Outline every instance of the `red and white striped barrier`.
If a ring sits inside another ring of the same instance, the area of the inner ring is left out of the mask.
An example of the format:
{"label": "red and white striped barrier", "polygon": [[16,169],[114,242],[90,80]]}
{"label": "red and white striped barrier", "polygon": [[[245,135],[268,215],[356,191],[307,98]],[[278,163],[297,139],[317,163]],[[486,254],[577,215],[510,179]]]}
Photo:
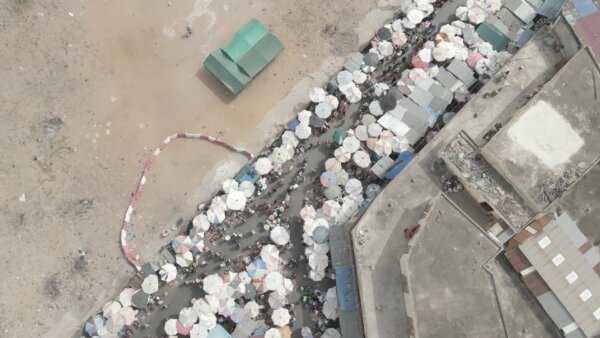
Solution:
{"label": "red and white striped barrier", "polygon": [[235,152],[242,154],[251,160],[254,159],[254,155],[246,150],[241,148],[236,147],[228,143],[213,137],[201,134],[187,133],[178,133],[168,136],[153,153],[149,157],[146,163],[140,180],[137,188],[130,202],[125,214],[122,226],[120,240],[121,248],[126,259],[135,269],[139,271],[141,267],[135,256],[129,249],[127,245],[127,234],[130,224],[131,226],[130,219],[135,207],[143,191],[149,173],[154,162],[158,156],[166,147],[171,141],[181,138],[190,139],[197,139],[211,142]]}

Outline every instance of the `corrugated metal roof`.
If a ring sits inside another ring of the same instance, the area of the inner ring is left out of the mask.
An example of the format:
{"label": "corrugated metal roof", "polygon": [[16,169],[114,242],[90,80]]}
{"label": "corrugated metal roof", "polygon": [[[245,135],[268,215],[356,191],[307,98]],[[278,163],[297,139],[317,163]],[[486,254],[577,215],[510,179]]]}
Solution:
{"label": "corrugated metal roof", "polygon": [[415,86],[413,91],[409,94],[409,98],[419,105],[421,108],[426,109],[429,105],[433,98],[433,95],[419,86]]}
{"label": "corrugated metal roof", "polygon": [[474,74],[472,69],[468,67],[466,63],[455,58],[446,68],[446,69],[464,83],[465,87],[470,87],[476,80],[473,74]]}
{"label": "corrugated metal roof", "polygon": [[558,217],[556,221],[561,228],[577,248],[581,247],[583,245],[588,241],[584,234],[580,230],[576,224],[569,216],[567,213],[564,213]]}
{"label": "corrugated metal roof", "polygon": [[463,85],[462,81],[461,81],[453,75],[449,71],[442,67],[439,68],[439,73],[437,76],[438,81],[446,88],[452,92],[454,92]]}
{"label": "corrugated metal roof", "polygon": [[[600,308],[600,278],[586,259],[575,243],[579,243],[583,240],[576,234],[574,241],[570,235],[576,225],[566,213],[557,220],[550,221],[540,232],[522,243],[519,247],[529,261],[551,289],[556,297],[587,336],[594,336],[600,334],[600,321],[594,317],[593,312]],[[580,296],[587,289],[593,295],[584,301]],[[563,256],[564,260],[560,259],[553,259],[559,255]],[[545,243],[539,243],[544,239]]]}
{"label": "corrugated metal roof", "polygon": [[549,291],[537,297],[538,300],[546,312],[551,318],[556,325],[560,328],[562,328],[568,325],[574,321],[574,320],[569,313],[564,307],[559,300],[552,291]]}
{"label": "corrugated metal roof", "polygon": [[385,174],[395,163],[391,158],[387,156],[382,156],[371,168],[371,170],[378,178],[383,179],[383,178]]}
{"label": "corrugated metal roof", "polygon": [[537,10],[537,13],[548,18],[553,19],[557,18],[560,13],[562,12],[562,8],[563,8],[566,2],[566,0],[545,0],[541,7]]}
{"label": "corrugated metal roof", "polygon": [[582,329],[577,329],[567,334],[565,334],[565,338],[587,338],[587,336],[580,330]]}
{"label": "corrugated metal roof", "polygon": [[504,0],[503,5],[522,21],[525,23],[530,23],[536,15],[536,12],[534,8],[523,0]]}

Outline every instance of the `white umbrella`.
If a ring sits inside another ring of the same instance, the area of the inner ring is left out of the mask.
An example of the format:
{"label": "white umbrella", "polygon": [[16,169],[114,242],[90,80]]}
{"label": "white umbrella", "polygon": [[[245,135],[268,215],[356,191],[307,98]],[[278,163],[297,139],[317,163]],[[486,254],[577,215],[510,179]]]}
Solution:
{"label": "white umbrella", "polygon": [[246,318],[247,314],[247,311],[244,309],[240,307],[236,307],[236,308],[230,316],[231,320],[235,323],[239,323]]}
{"label": "white umbrella", "polygon": [[354,136],[347,136],[343,141],[342,145],[347,152],[353,153],[357,151],[360,147],[360,141]]}
{"label": "white umbrella", "polygon": [[322,271],[326,269],[329,263],[329,262],[328,258],[326,254],[318,253],[315,252],[309,255],[308,256],[308,264],[311,269],[315,271]]}
{"label": "white umbrella", "polygon": [[282,226],[276,226],[270,233],[270,237],[273,242],[279,245],[284,245],[288,243],[289,243],[290,237],[289,232]]}
{"label": "white umbrella", "polygon": [[313,206],[309,205],[305,205],[300,211],[300,215],[303,220],[310,219],[314,219],[316,216],[316,211]]}
{"label": "white umbrella", "polygon": [[215,309],[215,313],[203,313],[199,314],[199,325],[204,328],[208,331],[212,330],[216,325],[217,321],[216,313],[218,309]]}
{"label": "white umbrella", "polygon": [[165,333],[170,336],[176,336],[177,334],[177,319],[171,318],[172,319],[168,319],[165,323],[164,328]]}
{"label": "white umbrella", "polygon": [[440,46],[433,48],[432,54],[433,58],[438,62],[443,62],[447,60],[448,60],[449,56],[448,49]]}
{"label": "white umbrella", "polygon": [[426,63],[430,63],[432,59],[432,58],[431,54],[432,50],[428,48],[423,48],[417,53],[419,58],[424,62]]}
{"label": "white umbrella", "polygon": [[347,193],[351,195],[360,195],[362,192],[363,186],[362,188],[362,183],[358,179],[352,178],[350,179],[349,179],[344,188]]}
{"label": "white umbrella", "polygon": [[390,56],[393,54],[394,50],[393,44],[391,42],[387,41],[381,41],[377,47],[382,56],[386,56],[384,57]]}
{"label": "white umbrella", "polygon": [[279,250],[275,245],[269,244],[262,247],[260,256],[262,260],[266,263],[268,268],[271,269],[276,269],[278,268],[279,260]]}
{"label": "white umbrella", "polygon": [[383,128],[377,123],[372,123],[368,128],[368,135],[372,137],[376,137],[380,135],[383,130]]}
{"label": "white umbrella", "polygon": [[324,101],[320,103],[315,107],[315,114],[319,117],[325,119],[331,116],[332,108],[329,103],[330,102]]}
{"label": "white umbrella", "polygon": [[227,209],[226,203],[225,202],[221,196],[215,196],[211,201],[210,209],[217,210],[221,210],[226,211]]}
{"label": "white umbrella", "polygon": [[457,35],[458,31],[457,30],[458,28],[453,25],[449,24],[445,24],[440,27],[439,33],[443,33],[447,35],[449,37],[453,37],[451,36]]}
{"label": "white umbrella", "polygon": [[281,309],[274,310],[272,315],[271,318],[274,324],[280,327],[283,327],[288,325],[291,318],[291,317],[288,310],[283,308],[279,308]]}
{"label": "white umbrella", "polygon": [[330,158],[326,160],[324,166],[327,171],[330,171],[336,173],[342,169],[341,163],[335,158]]}
{"label": "white umbrella", "polygon": [[184,252],[186,253],[176,255],[176,264],[180,266],[181,267],[189,267],[193,261],[193,255],[191,251]]}
{"label": "white umbrella", "polygon": [[207,211],[207,217],[209,221],[213,224],[220,224],[225,218],[225,213],[223,209],[213,208],[215,209],[211,208]]}
{"label": "white umbrella", "polygon": [[424,18],[424,13],[420,10],[416,9],[412,9],[407,13],[406,17],[412,24],[416,25],[420,23],[421,23]]}
{"label": "white umbrella", "polygon": [[309,93],[309,98],[310,98],[312,102],[318,103],[323,101],[326,95],[326,93],[323,89],[318,87],[315,87],[311,89]]}
{"label": "white umbrella", "polygon": [[352,155],[351,153],[346,150],[341,146],[340,146],[334,151],[334,155],[337,160],[342,163],[345,163],[349,161]]}
{"label": "white umbrella", "polygon": [[332,109],[336,109],[338,107],[339,103],[339,101],[337,97],[333,95],[327,95],[325,99],[325,102],[328,102]]}
{"label": "white umbrella", "polygon": [[334,328],[330,328],[326,329],[321,337],[322,338],[340,338],[342,337],[338,330]]}
{"label": "white umbrella", "polygon": [[483,74],[488,68],[488,62],[490,62],[486,59],[484,58],[479,60],[478,60],[474,69],[478,74]]}
{"label": "white umbrella", "polygon": [[477,51],[481,54],[485,56],[489,56],[487,55],[494,50],[492,46],[489,42],[481,42],[476,44]]}
{"label": "white umbrella", "polygon": [[265,277],[264,282],[265,288],[268,290],[276,290],[281,287],[283,286],[283,278],[282,274],[278,271],[272,271]]}
{"label": "white umbrella", "polygon": [[229,193],[238,189],[238,182],[232,179],[227,179],[223,182],[222,186],[222,190],[226,193]]}
{"label": "white umbrella", "polygon": [[343,85],[351,83],[353,80],[353,74],[345,69],[337,74],[336,78],[339,85]]}
{"label": "white umbrella", "polygon": [[196,324],[192,326],[192,327],[189,334],[190,336],[190,338],[207,338],[208,336],[208,330],[204,327],[202,325]]}
{"label": "white umbrella", "polygon": [[118,299],[122,306],[124,307],[131,306],[132,304],[132,297],[135,292],[135,289],[131,288],[124,288],[126,289],[122,290],[120,294]]}
{"label": "white umbrella", "polygon": [[337,201],[331,200],[327,200],[323,205],[323,213],[327,216],[331,217],[335,217],[341,208],[341,206]]}
{"label": "white umbrella", "polygon": [[356,70],[352,72],[353,77],[353,81],[357,84],[363,84],[367,79],[367,75],[363,72],[360,70]]}
{"label": "white umbrella", "polygon": [[344,93],[347,99],[350,103],[354,103],[359,102],[362,98],[362,93],[359,88],[354,85],[354,86],[351,87]]}
{"label": "white umbrella", "polygon": [[338,312],[337,303],[331,302],[333,301],[325,301],[323,305],[322,310],[324,316],[329,319],[334,320],[338,318]]}
{"label": "white umbrella", "polygon": [[317,281],[321,281],[325,276],[325,272],[320,270],[319,271],[311,270],[309,273],[309,278],[312,280]]}
{"label": "white umbrella", "polygon": [[232,315],[236,308],[236,304],[233,298],[227,297],[219,299],[219,305],[218,314],[219,314],[226,317],[228,317]]}
{"label": "white umbrella", "polygon": [[315,220],[313,219],[306,219],[303,226],[303,231],[307,234],[311,236],[314,230],[315,226]]}
{"label": "white umbrella", "polygon": [[193,227],[201,229],[205,231],[209,229],[210,225],[210,222],[205,214],[200,214],[196,216],[195,216],[192,222],[193,226]]}
{"label": "white umbrella", "polygon": [[282,336],[279,330],[275,328],[271,328],[265,332],[264,338],[282,338]]}
{"label": "white umbrella", "polygon": [[295,134],[292,131],[288,130],[283,133],[281,138],[282,142],[282,144],[288,144],[295,148],[298,145],[299,141]]}
{"label": "white umbrella", "polygon": [[392,147],[392,141],[387,139],[381,139],[377,140],[374,146],[373,150],[377,155],[382,156],[386,156],[391,154],[393,150]]}
{"label": "white umbrella", "polygon": [[143,291],[148,294],[150,294],[154,293],[158,291],[159,283],[159,281],[157,275],[153,274],[148,276],[144,279],[144,280],[141,286]]}
{"label": "white umbrella", "polygon": [[278,291],[274,291],[269,294],[268,302],[271,308],[274,309],[278,309],[282,307],[287,304],[288,304],[288,301],[284,294],[278,292]]}
{"label": "white umbrella", "polygon": [[411,149],[410,144],[407,138],[405,137],[394,137],[392,140],[392,150],[397,153],[399,153],[410,150]]}
{"label": "white umbrella", "polygon": [[454,58],[459,60],[461,61],[465,61],[467,58],[469,54],[469,50],[466,48],[461,47],[456,49]]}
{"label": "white umbrella", "polygon": [[190,307],[185,307],[180,310],[179,315],[179,320],[183,326],[187,327],[191,327],[198,320],[198,316],[194,309]]}
{"label": "white umbrella", "polygon": [[269,159],[265,157],[261,157],[257,159],[257,160],[254,164],[254,168],[259,175],[264,175],[268,174],[271,170],[273,166],[272,161]]}
{"label": "white umbrella", "polygon": [[366,140],[368,137],[367,126],[363,125],[360,125],[355,128],[355,137],[360,141],[366,141]]}
{"label": "white umbrella", "polygon": [[[374,85],[374,94],[379,97],[380,96],[384,95],[389,88],[389,84],[388,86],[387,84],[382,82],[379,82]],[[375,115],[372,113],[371,113],[371,114]]]}
{"label": "white umbrella", "polygon": [[310,119],[310,117],[312,114],[313,113],[307,110],[304,110],[299,113],[298,114],[298,119],[301,123],[308,124]]}
{"label": "white umbrella", "polygon": [[[223,286],[223,282],[221,278],[221,283],[218,287],[217,292],[214,294],[207,294],[204,298],[210,309],[210,311],[204,311],[200,313],[199,314],[201,323],[205,321],[202,318],[202,313],[206,313],[215,314],[218,312],[219,306],[219,294]],[[203,282],[203,286],[206,283],[204,278]]]}
{"label": "white umbrella", "polygon": [[295,135],[300,139],[307,139],[311,134],[311,129],[309,125],[302,123],[298,125],[297,125],[295,129]]}
{"label": "white umbrella", "polygon": [[477,25],[481,23],[485,20],[486,16],[485,12],[481,8],[474,6],[468,10],[468,17],[469,21],[475,25]]}
{"label": "white umbrella", "polygon": [[122,308],[119,312],[119,316],[121,316],[124,322],[124,325],[130,325],[135,321],[138,310],[133,309],[131,306],[127,306]]}
{"label": "white umbrella", "polygon": [[456,17],[460,20],[463,21],[467,20],[468,16],[468,8],[464,6],[460,6],[456,8],[455,13]]}
{"label": "white umbrella", "polygon": [[362,150],[358,150],[353,156],[353,160],[355,164],[361,168],[366,168],[370,166],[371,162],[370,157],[368,153]]}
{"label": "white umbrella", "polygon": [[376,118],[372,115],[370,114],[366,114],[362,117],[361,121],[364,125],[368,127],[371,124],[376,122]]}
{"label": "white umbrella", "polygon": [[336,179],[337,177],[336,184],[339,185],[344,185],[347,181],[349,179],[349,175],[348,174],[345,170],[342,169],[336,173]]}
{"label": "white umbrella", "polygon": [[246,203],[246,197],[244,193],[239,191],[233,191],[227,195],[226,203],[228,208],[232,210],[241,210],[245,207]]}
{"label": "white umbrella", "polygon": [[120,310],[121,310],[122,306],[119,302],[115,301],[110,301],[104,305],[102,314],[105,318],[109,318],[113,316],[113,315],[117,315]]}
{"label": "white umbrella", "polygon": [[244,308],[247,312],[249,314],[250,318],[255,318],[259,315],[260,311],[260,308],[258,304],[254,301],[250,301],[244,305]]}
{"label": "white umbrella", "polygon": [[115,334],[119,332],[123,327],[125,324],[124,318],[120,315],[114,315],[107,320],[105,328],[106,328],[108,332]]}
{"label": "white umbrella", "polygon": [[378,100],[374,100],[369,103],[369,111],[372,115],[376,116],[380,116],[383,115],[383,110],[380,104],[380,101]]}
{"label": "white umbrella", "polygon": [[176,267],[172,264],[171,263],[167,263],[161,267],[161,269],[159,272],[161,279],[162,280],[168,283],[169,282],[173,281],[177,276],[177,271]]}
{"label": "white umbrella", "polygon": [[396,32],[403,32],[402,20],[400,19],[396,19],[398,20],[393,21],[391,25],[392,29]]}
{"label": "white umbrella", "polygon": [[203,279],[203,289],[206,293],[210,295],[218,293],[221,289],[224,284],[222,279],[218,274],[214,273],[210,275],[209,275]]}
{"label": "white umbrella", "polygon": [[286,162],[287,160],[291,159],[294,154],[294,148],[289,145],[282,145],[279,147],[274,148],[269,158],[272,161],[278,164],[282,164]]}
{"label": "white umbrella", "polygon": [[412,22],[406,17],[402,19],[402,24],[404,28],[408,29],[412,29],[416,28],[416,24],[415,24]]}
{"label": "white umbrella", "polygon": [[256,188],[254,184],[252,182],[248,181],[244,181],[239,185],[238,190],[244,193],[244,195],[248,198],[252,196],[253,196],[254,193]]}

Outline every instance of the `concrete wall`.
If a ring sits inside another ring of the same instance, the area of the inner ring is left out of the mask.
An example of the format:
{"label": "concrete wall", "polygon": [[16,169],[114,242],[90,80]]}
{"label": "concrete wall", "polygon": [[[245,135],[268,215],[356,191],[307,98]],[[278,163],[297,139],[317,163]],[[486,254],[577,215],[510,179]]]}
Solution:
{"label": "concrete wall", "polygon": [[572,28],[562,14],[554,24],[553,31],[555,35],[559,40],[564,47],[562,51],[563,55],[568,59],[575,55],[579,49],[581,49],[582,45]]}

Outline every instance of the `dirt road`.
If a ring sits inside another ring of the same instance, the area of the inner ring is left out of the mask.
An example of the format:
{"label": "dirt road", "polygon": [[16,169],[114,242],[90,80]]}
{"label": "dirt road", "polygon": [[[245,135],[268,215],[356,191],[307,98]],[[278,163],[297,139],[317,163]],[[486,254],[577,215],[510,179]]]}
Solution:
{"label": "dirt road", "polygon": [[[366,39],[395,8],[386,1],[242,1],[183,0],[171,1],[8,0],[0,4],[0,61],[1,142],[0,181],[0,246],[2,250],[0,269],[5,274],[0,287],[0,337],[66,337],[88,316],[119,290],[132,274],[118,248],[119,225],[148,153],[166,136],[182,130],[216,135],[257,152],[273,132],[295,112],[297,103],[306,101],[307,87],[318,84],[341,65],[344,56],[359,47],[359,38]],[[135,215],[132,245],[142,259],[166,241],[158,235],[181,217],[188,219],[197,205],[212,192],[214,178],[230,174],[240,164],[224,150],[199,141],[183,141],[171,145],[155,166]],[[225,42],[251,16],[259,19],[281,39],[287,49],[241,94],[234,99],[201,65],[208,52]],[[181,38],[188,24],[194,33],[187,39]],[[85,252],[87,264],[80,264],[80,250]]]}

